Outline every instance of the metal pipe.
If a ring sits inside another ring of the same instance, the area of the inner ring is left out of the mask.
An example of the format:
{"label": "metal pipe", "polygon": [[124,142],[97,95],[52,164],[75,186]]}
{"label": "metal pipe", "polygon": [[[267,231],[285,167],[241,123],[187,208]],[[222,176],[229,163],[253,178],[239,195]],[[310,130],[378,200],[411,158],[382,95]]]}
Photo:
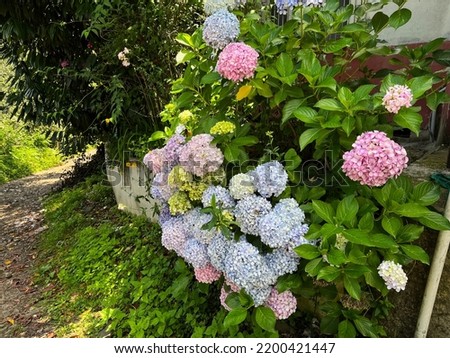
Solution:
{"label": "metal pipe", "polygon": [[[444,231],[440,231],[438,237],[428,278],[420,311],[415,333],[415,338],[425,338],[427,335],[429,325],[433,309],[439,284],[444,266],[450,242],[450,230],[446,230]],[[449,192],[444,213],[444,216],[448,219],[450,219],[450,192]]]}

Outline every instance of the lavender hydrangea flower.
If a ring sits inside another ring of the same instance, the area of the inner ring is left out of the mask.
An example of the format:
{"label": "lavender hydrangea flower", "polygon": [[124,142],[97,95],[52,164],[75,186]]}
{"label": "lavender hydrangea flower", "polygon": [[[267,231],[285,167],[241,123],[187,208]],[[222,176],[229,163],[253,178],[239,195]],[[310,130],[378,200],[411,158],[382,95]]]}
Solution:
{"label": "lavender hydrangea flower", "polygon": [[230,192],[225,188],[221,186],[215,186],[211,185],[203,192],[202,201],[203,207],[207,207],[211,206],[211,202],[214,195],[216,206],[225,209],[233,208],[235,206],[235,202],[231,196]]}
{"label": "lavender hydrangea flower", "polygon": [[159,205],[159,210],[158,221],[161,226],[172,217],[170,213],[170,210],[168,205],[164,203],[164,204]]}
{"label": "lavender hydrangea flower", "polygon": [[215,229],[209,230],[203,230],[202,226],[208,223],[212,218],[211,214],[202,213],[198,207],[189,211],[183,216],[185,228],[188,237],[195,239],[204,244],[209,244],[213,238],[217,233]]}
{"label": "lavender hydrangea flower", "polygon": [[198,134],[200,135],[193,136],[189,142],[185,144],[180,154],[180,165],[187,171],[200,177],[202,177],[209,173],[217,171],[223,162],[224,157],[220,149],[210,142],[215,138],[208,134]]}
{"label": "lavender hydrangea flower", "polygon": [[225,9],[220,10],[215,12],[205,20],[203,30],[203,39],[208,46],[218,50],[222,49],[231,42],[235,41],[239,34],[240,30],[239,21],[236,16]]}
{"label": "lavender hydrangea flower", "polygon": [[169,250],[173,250],[180,256],[182,256],[184,251],[184,247],[186,240],[186,233],[184,227],[184,222],[182,217],[173,217],[168,220],[162,225],[162,235],[161,242],[163,246]]}
{"label": "lavender hydrangea flower", "polygon": [[164,150],[163,148],[159,148],[151,151],[146,154],[143,159],[143,162],[148,168],[152,173],[157,174],[162,172],[164,165],[165,155]]}
{"label": "lavender hydrangea flower", "polygon": [[302,237],[307,232],[308,227],[302,223],[305,218],[305,214],[300,208],[297,202],[293,198],[283,199],[275,205],[274,209],[267,214],[263,216],[259,222],[259,232],[262,242],[273,248],[285,248],[289,247],[291,243],[297,242],[296,240]]}
{"label": "lavender hydrangea flower", "polygon": [[176,134],[171,137],[167,143],[164,148],[164,154],[166,162],[165,164],[167,167],[168,171],[178,164],[179,160],[179,156],[185,142],[185,137],[179,134]]}
{"label": "lavender hydrangea flower", "polygon": [[242,232],[248,234],[255,235],[259,235],[259,223],[262,217],[270,212],[272,208],[271,203],[266,199],[259,196],[253,194],[245,197],[237,203],[234,212],[235,218],[237,223],[240,227]]}
{"label": "lavender hydrangea flower", "polygon": [[154,178],[150,189],[150,193],[153,198],[159,200],[166,203],[175,192],[175,190],[168,185],[167,180],[167,174],[165,173],[158,173]]}
{"label": "lavender hydrangea flower", "polygon": [[209,257],[207,251],[207,245],[204,244],[194,239],[188,239],[185,243],[184,247],[183,256],[185,260],[189,263],[195,268],[200,268],[205,267],[209,262],[210,264]]}
{"label": "lavender hydrangea flower", "polygon": [[287,173],[282,164],[276,161],[270,161],[272,162],[265,163],[256,167],[257,168],[249,173],[254,179],[256,189],[260,195],[267,198],[273,196],[279,196],[286,188],[288,177]]}

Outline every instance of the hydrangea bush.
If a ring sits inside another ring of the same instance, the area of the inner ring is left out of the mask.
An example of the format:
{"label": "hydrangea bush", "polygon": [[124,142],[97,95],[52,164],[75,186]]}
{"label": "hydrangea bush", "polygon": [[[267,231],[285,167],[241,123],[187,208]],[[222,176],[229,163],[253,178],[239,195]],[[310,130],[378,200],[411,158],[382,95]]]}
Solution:
{"label": "hydrangea bush", "polygon": [[[406,1],[396,0],[372,4],[340,6],[339,1],[279,1],[263,8],[242,2],[205,0],[205,24],[192,34],[180,33],[176,40],[185,46],[175,60],[185,68],[183,77],[173,81],[171,101],[161,115],[168,126],[164,132],[155,132],[151,139],[162,144],[145,156],[144,161],[154,175],[150,194],[159,202],[163,246],[181,256],[193,267],[197,281],[222,285],[220,299],[224,310],[204,332],[205,336],[276,336],[287,326],[294,327],[309,313],[318,317],[322,334],[345,337],[386,335],[380,322],[387,314],[389,290],[407,290],[407,278],[403,267],[416,260],[428,265],[429,257],[421,247],[413,244],[426,227],[437,230],[450,229],[450,223],[431,207],[440,197],[440,189],[428,181],[415,185],[402,173],[409,163],[406,151],[393,136],[395,129],[407,129],[418,136],[421,126],[420,103],[434,109],[449,98],[437,90],[450,81],[445,70],[431,70],[431,64],[448,65],[440,49],[443,39],[437,39],[417,49],[387,46],[378,40],[379,33],[386,27],[398,28],[409,20],[411,12],[404,7]],[[400,69],[373,71],[366,64],[374,56],[389,56],[394,64],[403,63]],[[280,26],[269,19],[272,6],[293,16]],[[398,9],[388,16],[381,11],[387,3],[395,3]]]}

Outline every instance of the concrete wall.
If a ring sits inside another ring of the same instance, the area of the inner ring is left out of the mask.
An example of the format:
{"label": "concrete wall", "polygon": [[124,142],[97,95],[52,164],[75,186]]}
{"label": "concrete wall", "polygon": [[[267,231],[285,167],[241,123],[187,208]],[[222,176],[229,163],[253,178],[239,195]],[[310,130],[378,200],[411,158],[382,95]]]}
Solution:
{"label": "concrete wall", "polygon": [[107,166],[107,175],[113,189],[114,193],[119,209],[138,215],[146,215],[150,220],[155,221],[157,220],[157,216],[155,213],[156,203],[149,195],[149,171],[142,165],[138,162],[127,162],[122,171],[118,166]]}
{"label": "concrete wall", "polygon": [[[380,37],[391,45],[418,43],[427,42],[439,37],[443,37],[450,41],[450,0],[408,0],[405,7],[412,11],[412,17],[408,23],[396,30],[391,28],[383,30]],[[396,4],[391,4],[383,9],[389,15],[398,8]],[[353,4],[357,5],[361,4],[361,0],[350,0]],[[375,2],[375,0],[370,1]]]}

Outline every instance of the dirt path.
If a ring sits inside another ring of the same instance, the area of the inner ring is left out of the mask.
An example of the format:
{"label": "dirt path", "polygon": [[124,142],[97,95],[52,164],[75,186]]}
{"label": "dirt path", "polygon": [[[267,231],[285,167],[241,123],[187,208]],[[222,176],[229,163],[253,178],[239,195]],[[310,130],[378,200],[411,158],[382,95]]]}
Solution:
{"label": "dirt path", "polygon": [[37,254],[38,234],[44,230],[41,200],[59,180],[61,174],[72,166],[72,161],[62,165],[0,186],[0,337],[47,337],[53,335],[51,326],[36,306],[42,295],[41,289],[32,283],[34,264]]}

